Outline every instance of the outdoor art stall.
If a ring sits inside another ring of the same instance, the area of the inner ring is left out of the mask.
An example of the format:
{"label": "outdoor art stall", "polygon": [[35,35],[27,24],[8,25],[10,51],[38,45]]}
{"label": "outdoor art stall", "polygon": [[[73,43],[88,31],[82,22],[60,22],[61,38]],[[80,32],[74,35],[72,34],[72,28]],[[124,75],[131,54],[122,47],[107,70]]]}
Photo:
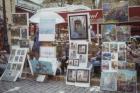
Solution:
{"label": "outdoor art stall", "polygon": [[[12,44],[12,48],[7,67],[0,80],[12,81],[16,81],[18,78],[22,78],[24,70],[24,67],[28,67],[32,76],[36,76],[37,74],[36,80],[40,82],[45,81],[47,75],[50,76],[56,77],[58,74],[62,76],[66,84],[75,86],[84,87],[89,87],[94,86],[91,81],[94,77],[96,72],[100,72],[98,73],[99,85],[92,89],[99,92],[104,91],[117,91],[125,93],[137,93],[137,72],[136,65],[139,64],[139,55],[136,55],[138,59],[132,60],[135,58],[132,54],[138,54],[139,47],[133,49],[132,45],[135,45],[135,47],[140,44],[134,44],[134,40],[131,40],[132,34],[137,33],[135,29],[136,25],[138,28],[140,21],[140,15],[137,13],[134,14],[134,11],[138,12],[140,9],[140,7],[129,7],[129,3],[126,1],[122,2],[114,3],[103,3],[102,9],[98,9],[92,10],[85,6],[79,6],[71,8],[66,7],[52,8],[38,10],[36,14],[29,19],[27,14],[22,13],[18,14],[12,14],[14,24],[12,27],[12,34],[11,40]],[[32,40],[33,44],[29,43],[31,41],[28,29],[29,23],[28,18],[31,23],[36,23],[36,32],[34,40]],[[22,18],[26,18],[26,21],[21,21]]]}

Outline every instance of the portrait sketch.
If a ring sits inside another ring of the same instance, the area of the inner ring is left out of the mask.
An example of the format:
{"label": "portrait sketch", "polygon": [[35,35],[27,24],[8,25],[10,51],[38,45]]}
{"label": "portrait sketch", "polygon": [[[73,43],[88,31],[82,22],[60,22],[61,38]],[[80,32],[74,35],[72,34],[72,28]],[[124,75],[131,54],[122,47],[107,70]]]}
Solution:
{"label": "portrait sketch", "polygon": [[88,21],[87,23],[88,19],[86,18],[88,18],[86,14],[82,15],[83,14],[79,15],[70,15],[69,17],[69,21],[70,35],[70,40],[87,40],[88,38]]}
{"label": "portrait sketch", "polygon": [[88,83],[89,81],[89,70],[83,69],[78,69],[77,71],[76,82],[81,82]]}
{"label": "portrait sketch", "polygon": [[87,45],[81,44],[79,44],[78,47],[78,53],[81,54],[86,54],[87,50]]}

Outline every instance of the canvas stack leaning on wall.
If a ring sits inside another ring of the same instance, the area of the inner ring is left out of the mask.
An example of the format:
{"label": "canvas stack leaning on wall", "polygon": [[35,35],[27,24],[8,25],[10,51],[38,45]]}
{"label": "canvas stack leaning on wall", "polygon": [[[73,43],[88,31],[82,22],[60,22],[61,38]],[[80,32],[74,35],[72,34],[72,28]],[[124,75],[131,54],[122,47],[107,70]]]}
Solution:
{"label": "canvas stack leaning on wall", "polygon": [[87,64],[88,64],[88,43],[89,43],[91,38],[90,35],[90,31],[89,26],[90,28],[89,14],[87,13],[78,13],[76,14],[69,14],[68,17],[68,22],[69,38],[69,58],[68,62],[67,75],[66,84],[78,86],[83,87],[89,87],[90,85],[90,69]]}
{"label": "canvas stack leaning on wall", "polygon": [[6,69],[1,77],[1,80],[10,81],[16,81],[17,79],[17,78],[21,77],[21,76],[23,69],[24,63],[26,58],[27,52],[28,49],[26,48],[13,48],[11,51],[11,52],[8,62]]}

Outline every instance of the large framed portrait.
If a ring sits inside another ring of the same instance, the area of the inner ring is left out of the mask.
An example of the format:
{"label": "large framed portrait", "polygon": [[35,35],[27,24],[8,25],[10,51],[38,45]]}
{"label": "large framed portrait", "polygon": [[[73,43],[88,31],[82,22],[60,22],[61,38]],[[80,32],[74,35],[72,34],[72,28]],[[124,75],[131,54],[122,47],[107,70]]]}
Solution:
{"label": "large framed portrait", "polygon": [[26,13],[13,13],[12,15],[12,19],[14,26],[28,26],[29,22],[28,21],[28,14]]}
{"label": "large framed portrait", "polygon": [[78,47],[78,53],[81,54],[86,54],[87,46],[88,45],[83,44],[79,44]]}
{"label": "large framed portrait", "polygon": [[70,40],[88,40],[88,35],[89,37],[88,33],[89,34],[88,28],[89,30],[88,25],[89,25],[88,22],[88,14],[86,13],[84,14],[72,14],[68,15],[69,20],[68,18],[69,29],[70,31],[69,30],[70,34]]}

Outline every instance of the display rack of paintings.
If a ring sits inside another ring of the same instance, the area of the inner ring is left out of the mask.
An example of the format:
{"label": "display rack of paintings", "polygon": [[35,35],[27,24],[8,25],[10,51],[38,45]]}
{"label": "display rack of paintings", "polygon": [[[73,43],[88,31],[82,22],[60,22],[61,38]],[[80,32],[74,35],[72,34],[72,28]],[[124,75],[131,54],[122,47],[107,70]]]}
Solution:
{"label": "display rack of paintings", "polygon": [[103,51],[102,49],[102,71],[108,70],[112,70],[117,71],[119,69],[125,69],[127,65],[126,56],[126,43],[124,42],[103,42],[102,47]]}
{"label": "display rack of paintings", "polygon": [[29,30],[28,32],[29,22],[28,21],[29,17],[28,13],[12,13],[12,21],[13,23],[11,33],[11,43],[12,47],[15,47],[20,48],[18,47],[24,48],[28,48],[29,46]]}
{"label": "display rack of paintings", "polygon": [[71,67],[73,66],[69,67],[68,66],[66,80],[66,84],[71,85],[73,85],[83,87],[89,87],[90,85],[90,70],[91,69],[87,68],[73,67],[75,66]]}
{"label": "display rack of paintings", "polygon": [[112,23],[123,22],[127,22],[128,20],[128,1],[122,1],[124,2],[120,2],[108,3],[103,3],[102,7],[103,11],[104,22],[107,23]]}
{"label": "display rack of paintings", "polygon": [[12,81],[16,81],[19,76],[20,78],[23,70],[24,63],[26,58],[27,52],[27,48],[13,48],[11,51],[11,53],[9,57],[8,64],[6,69],[1,77],[1,80]]}

